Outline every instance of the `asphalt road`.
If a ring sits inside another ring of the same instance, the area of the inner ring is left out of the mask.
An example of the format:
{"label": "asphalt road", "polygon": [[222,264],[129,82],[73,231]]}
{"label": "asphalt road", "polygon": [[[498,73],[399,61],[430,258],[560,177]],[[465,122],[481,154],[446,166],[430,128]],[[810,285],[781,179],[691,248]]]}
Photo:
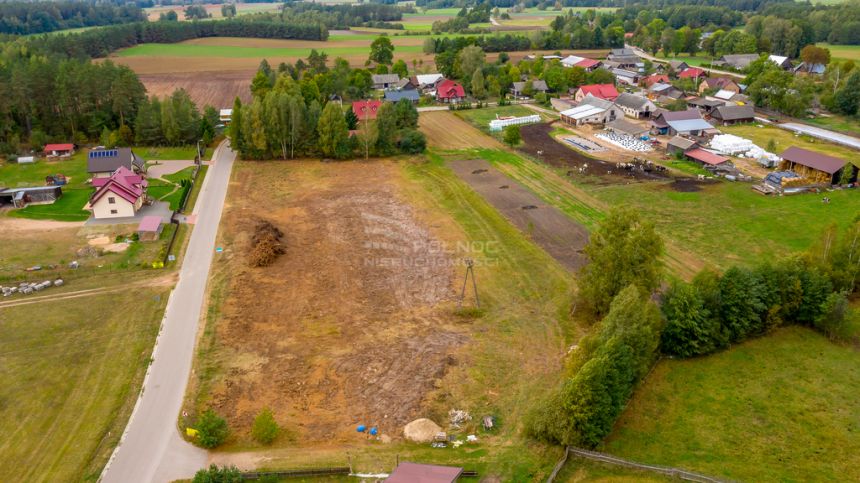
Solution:
{"label": "asphalt road", "polygon": [[801,133],[856,149],[860,149],[860,138],[847,135],[821,128],[798,123],[788,122],[775,124],[775,126],[788,130]]}
{"label": "asphalt road", "polygon": [[224,141],[215,152],[197,202],[197,218],[179,274],[179,280],[169,299],[149,370],[144,381],[143,390],[119,445],[102,473],[101,481],[110,483],[149,482],[164,482],[190,477],[207,463],[207,452],[184,441],[177,430],[177,420],[191,371],[192,361],[208,276],[214,253],[217,231],[222,212],[235,154]]}

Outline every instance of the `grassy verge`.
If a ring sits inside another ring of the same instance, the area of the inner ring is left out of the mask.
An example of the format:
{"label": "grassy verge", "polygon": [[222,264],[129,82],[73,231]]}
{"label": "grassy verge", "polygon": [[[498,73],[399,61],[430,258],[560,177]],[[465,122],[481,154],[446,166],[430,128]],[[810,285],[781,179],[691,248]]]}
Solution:
{"label": "grassy verge", "polygon": [[148,362],[166,300],[167,289],[141,289],[70,300],[5,308],[0,311],[0,402],[0,426],[5,428],[0,445],[0,459],[14,464],[0,465],[0,481],[68,481],[95,480],[118,441],[133,405]]}
{"label": "grassy verge", "polygon": [[[196,145],[188,146],[166,147],[147,147],[145,146],[133,148],[136,154],[147,161],[154,160],[194,160],[196,155],[197,149]],[[213,149],[210,147],[205,148],[203,159],[208,159],[212,156]],[[167,45],[174,45],[172,44],[164,44]]]}
{"label": "grassy verge", "polygon": [[198,176],[192,189],[189,195],[185,210],[187,213],[191,213],[195,205],[201,191],[204,180],[206,175],[208,171],[208,165],[202,165],[199,172],[198,171]]}
{"label": "grassy verge", "polygon": [[859,131],[860,133],[860,119],[834,115],[825,117],[823,116],[805,119],[809,123],[825,128],[844,131],[854,133],[855,137]]}
{"label": "grassy verge", "polygon": [[666,360],[660,363],[634,397],[604,447],[608,452],[640,461],[686,468],[741,481],[853,481],[860,479],[860,468],[854,463],[860,450],[860,407],[857,403],[860,385],[860,354],[854,349],[832,344],[823,337],[803,327],[790,327],[711,356],[689,360]]}

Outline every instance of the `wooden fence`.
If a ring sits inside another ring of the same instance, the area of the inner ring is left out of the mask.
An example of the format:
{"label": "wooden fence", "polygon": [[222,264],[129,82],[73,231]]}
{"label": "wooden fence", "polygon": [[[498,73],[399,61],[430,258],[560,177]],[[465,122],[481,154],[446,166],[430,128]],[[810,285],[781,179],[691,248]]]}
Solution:
{"label": "wooden fence", "polygon": [[242,478],[246,480],[257,480],[265,477],[288,478],[313,477],[321,476],[342,475],[350,475],[350,467],[334,467],[332,468],[318,468],[304,469],[262,472],[250,472],[242,473]]}
{"label": "wooden fence", "polygon": [[546,483],[552,483],[560,470],[564,465],[570,454],[590,460],[610,464],[646,471],[648,471],[688,481],[703,483],[729,483],[732,481],[719,479],[677,468],[644,464],[624,459],[608,454],[571,447],[567,447],[565,453],[548,479]]}

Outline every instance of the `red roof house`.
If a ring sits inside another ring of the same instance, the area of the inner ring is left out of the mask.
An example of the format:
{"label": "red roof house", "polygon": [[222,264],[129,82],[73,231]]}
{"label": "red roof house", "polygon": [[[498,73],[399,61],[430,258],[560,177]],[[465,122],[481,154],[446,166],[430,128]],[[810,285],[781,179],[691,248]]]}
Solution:
{"label": "red roof house", "polygon": [[369,100],[365,101],[354,101],[352,104],[352,109],[359,120],[371,119],[370,120],[376,119],[378,110],[382,106],[382,101],[378,100]]}
{"label": "red roof house", "polygon": [[69,156],[74,153],[74,149],[75,145],[70,143],[65,143],[63,144],[48,144],[44,146],[44,152],[47,157],[65,157]]}
{"label": "red roof house", "polygon": [[449,79],[445,79],[437,85],[436,96],[437,101],[448,103],[456,103],[465,100],[465,91],[461,84]]}
{"label": "red roof house", "polygon": [[653,74],[643,78],[642,82],[645,87],[648,88],[657,83],[666,83],[666,84],[670,83],[670,79],[669,79],[668,75],[662,74]]}
{"label": "red roof house", "polygon": [[680,78],[688,78],[695,79],[706,76],[706,72],[700,68],[692,67],[684,70],[677,76]]}
{"label": "red roof house", "polygon": [[598,98],[606,100],[613,101],[619,96],[619,93],[613,84],[591,84],[589,85],[584,85],[579,87],[576,92],[574,97],[577,102],[581,102],[588,94]]}
{"label": "red roof house", "polygon": [[122,165],[109,178],[93,178],[93,185],[96,189],[95,193],[90,197],[88,208],[93,211],[94,218],[108,218],[133,217],[142,206],[146,193],[147,181],[137,174]]}

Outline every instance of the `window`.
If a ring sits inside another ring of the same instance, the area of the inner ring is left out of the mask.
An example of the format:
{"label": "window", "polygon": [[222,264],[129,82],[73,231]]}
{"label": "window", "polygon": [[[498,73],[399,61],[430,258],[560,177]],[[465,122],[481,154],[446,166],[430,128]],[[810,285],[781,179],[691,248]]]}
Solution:
{"label": "window", "polygon": [[117,210],[113,209],[109,211],[111,212],[109,213],[113,214],[117,214],[118,212]]}
{"label": "window", "polygon": [[108,203],[111,204],[115,204],[115,197],[109,197],[108,199]]}

